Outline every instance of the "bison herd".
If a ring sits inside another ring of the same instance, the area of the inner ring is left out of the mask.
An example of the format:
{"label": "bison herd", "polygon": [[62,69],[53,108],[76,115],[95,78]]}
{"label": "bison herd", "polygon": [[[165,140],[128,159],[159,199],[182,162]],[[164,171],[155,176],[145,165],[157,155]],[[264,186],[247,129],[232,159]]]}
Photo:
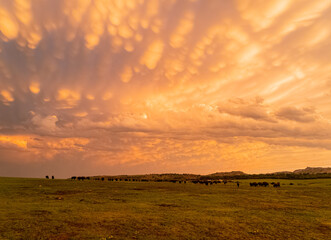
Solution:
{"label": "bison herd", "polygon": [[221,183],[227,184],[228,181],[226,180],[195,180],[191,182],[195,184],[200,184],[209,185]]}
{"label": "bison herd", "polygon": [[[151,179],[153,180],[147,179],[123,178],[98,177],[92,177],[78,176],[79,177],[73,176],[72,175],[71,180],[76,180],[80,181],[87,180],[97,180],[106,181],[104,180],[113,181],[117,181],[148,182],[163,182],[182,183],[187,184],[185,183],[190,182],[194,184],[200,184],[208,186],[209,185],[218,184],[222,183],[225,185],[229,182],[233,182],[235,181],[229,180],[190,180],[192,181],[186,180],[179,180]],[[267,182],[251,182],[248,184],[252,187],[268,187],[269,183]],[[271,185],[276,188],[281,186],[279,182],[271,182],[270,185]],[[240,182],[236,180],[236,184],[239,189]],[[50,178],[47,174],[45,177],[46,179],[50,179]],[[55,179],[54,176],[51,176],[51,179]],[[291,185],[295,185],[292,183],[288,184]]]}
{"label": "bison herd", "polygon": [[[239,181],[227,180],[190,180],[192,181],[186,180],[172,180],[156,179],[150,180],[152,179],[145,179],[125,178],[120,178],[100,177],[94,177],[74,176],[70,178],[72,179],[70,180],[76,180],[81,181],[86,180],[113,181],[122,181],[143,182],[161,182],[182,183],[187,184],[185,183],[190,182],[194,184],[199,184],[209,186],[207,185],[219,184],[223,183],[225,185],[228,183],[235,183],[239,189],[240,182]],[[252,187],[267,187],[270,185],[276,188],[281,186],[279,182],[271,182],[270,184],[267,182],[251,182],[248,184]],[[291,185],[295,185],[292,183],[288,184]],[[54,179],[54,176],[52,176],[52,179]],[[48,175],[46,178],[49,179]]]}
{"label": "bison herd", "polygon": [[[269,183],[267,182],[251,182],[249,183],[251,187],[256,187],[261,186],[265,187],[269,186]],[[270,184],[274,187],[280,187],[280,183],[278,181],[277,183],[273,182]]]}

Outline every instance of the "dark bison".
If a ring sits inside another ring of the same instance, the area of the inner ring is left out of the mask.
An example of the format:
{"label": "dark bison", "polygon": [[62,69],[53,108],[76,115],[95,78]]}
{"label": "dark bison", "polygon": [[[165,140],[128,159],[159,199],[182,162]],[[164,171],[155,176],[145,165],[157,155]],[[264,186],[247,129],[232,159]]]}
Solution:
{"label": "dark bison", "polygon": [[274,182],[273,187],[280,187],[280,183],[278,182],[276,183],[275,184]]}
{"label": "dark bison", "polygon": [[72,176],[71,178],[72,180],[76,180],[76,176]]}
{"label": "dark bison", "polygon": [[270,185],[269,184],[268,182],[264,182],[263,181],[262,186],[266,187]]}
{"label": "dark bison", "polygon": [[48,179],[49,179],[49,176],[47,174],[45,178]]}
{"label": "dark bison", "polygon": [[52,176],[52,179],[54,179],[54,176]]}

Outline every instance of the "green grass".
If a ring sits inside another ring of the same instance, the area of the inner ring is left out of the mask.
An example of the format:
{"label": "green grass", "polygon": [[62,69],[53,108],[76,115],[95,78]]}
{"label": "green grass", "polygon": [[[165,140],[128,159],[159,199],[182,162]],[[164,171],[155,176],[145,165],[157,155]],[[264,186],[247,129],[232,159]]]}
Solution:
{"label": "green grass", "polygon": [[[239,190],[234,183],[212,185],[208,186],[189,183],[185,184],[176,183],[84,181],[7,178],[0,178],[0,239],[147,239],[302,239],[330,239],[331,233],[331,179],[301,180],[265,180],[269,182],[278,181],[282,184],[280,188],[266,187],[249,187],[250,180],[240,180],[241,184]],[[295,185],[288,185],[291,181]]]}

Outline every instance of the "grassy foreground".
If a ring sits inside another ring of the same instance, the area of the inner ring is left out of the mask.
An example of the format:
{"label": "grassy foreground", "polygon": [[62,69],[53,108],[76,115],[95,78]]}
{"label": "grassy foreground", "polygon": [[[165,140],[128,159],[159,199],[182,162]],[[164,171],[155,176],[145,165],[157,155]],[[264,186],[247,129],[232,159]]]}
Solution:
{"label": "grassy foreground", "polygon": [[[301,180],[278,180],[281,184],[281,188],[265,187],[249,187],[250,180],[241,180],[239,190],[234,183],[212,185],[208,186],[189,183],[184,184],[161,182],[130,182],[86,181],[31,179],[9,178],[0,178],[0,239],[182,239],[330,239],[331,233],[331,179]],[[291,181],[295,185],[288,185]],[[270,182],[275,180],[264,180]]]}

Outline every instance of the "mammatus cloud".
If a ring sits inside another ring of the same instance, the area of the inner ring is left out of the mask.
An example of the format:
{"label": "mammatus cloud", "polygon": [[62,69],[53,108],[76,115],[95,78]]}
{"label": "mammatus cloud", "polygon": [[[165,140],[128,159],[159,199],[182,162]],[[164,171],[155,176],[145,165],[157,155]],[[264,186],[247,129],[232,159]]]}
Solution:
{"label": "mammatus cloud", "polygon": [[286,170],[306,166],[331,166],[331,90],[330,43],[331,1],[207,1],[197,0],[177,1],[173,0],[161,1],[134,0],[126,1],[96,1],[88,0],[58,1],[0,0],[0,175],[40,176],[50,172],[65,177],[72,174],[106,174],[164,172],[184,172],[207,173],[216,171],[239,170],[250,172]]}

